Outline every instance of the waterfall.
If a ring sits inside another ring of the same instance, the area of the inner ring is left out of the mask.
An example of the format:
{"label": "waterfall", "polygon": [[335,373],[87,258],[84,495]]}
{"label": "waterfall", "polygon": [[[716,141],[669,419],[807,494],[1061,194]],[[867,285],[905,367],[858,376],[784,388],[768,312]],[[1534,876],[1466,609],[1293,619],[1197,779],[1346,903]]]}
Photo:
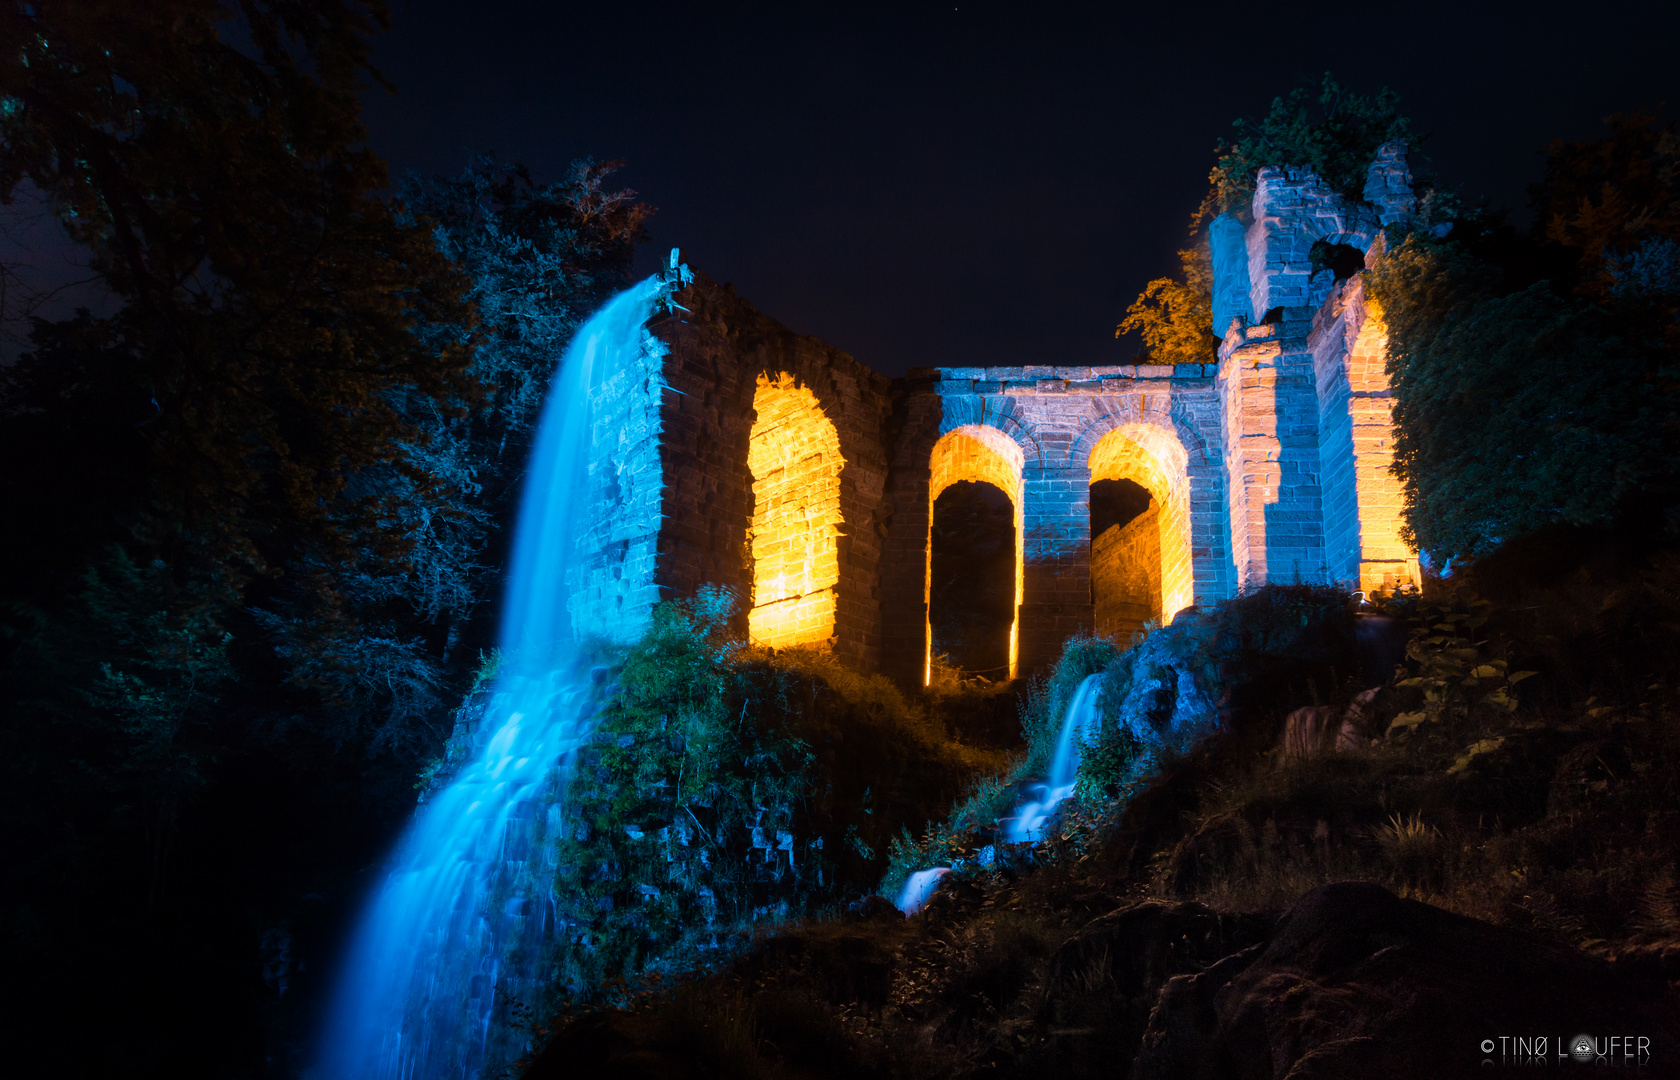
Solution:
{"label": "waterfall", "polygon": [[672,252],[672,273],[652,277],[615,296],[581,327],[562,357],[543,409],[521,498],[499,640],[505,658],[482,722],[494,732],[482,753],[418,809],[355,933],[333,1005],[318,1075],[336,1080],[423,1080],[476,1077],[494,1054],[492,1020],[498,994],[511,994],[527,1007],[536,1005],[542,937],[555,931],[540,859],[527,871],[543,827],[555,825],[572,754],[592,735],[598,696],[572,638],[567,599],[577,537],[587,525],[592,389],[636,360],[647,346],[644,325],[661,295],[689,277]]}
{"label": "waterfall", "polygon": [[915,914],[924,906],[936,887],[940,878],[952,871],[950,867],[939,867],[914,872],[907,878],[896,905],[906,915]]}
{"label": "waterfall", "polygon": [[[1048,780],[1032,786],[1029,798],[1017,805],[1014,817],[999,820],[1003,841],[1011,843],[1037,842],[1042,839],[1044,830],[1057,805],[1073,793],[1077,779],[1080,736],[1100,723],[1101,672],[1087,677],[1081,682],[1067,708],[1052,758]],[[936,867],[912,872],[901,891],[896,906],[908,916],[924,907],[942,878],[953,870],[949,867]],[[986,865],[992,857],[989,847],[983,852],[981,865]]]}
{"label": "waterfall", "polygon": [[1056,806],[1073,792],[1076,783],[1079,751],[1078,742],[1083,733],[1100,721],[1100,674],[1092,674],[1081,682],[1067,708],[1052,759],[1048,781],[1035,790],[1037,798],[1020,806],[1015,816],[1005,822],[1005,838],[1010,842],[1034,842],[1042,838],[1043,830]]}

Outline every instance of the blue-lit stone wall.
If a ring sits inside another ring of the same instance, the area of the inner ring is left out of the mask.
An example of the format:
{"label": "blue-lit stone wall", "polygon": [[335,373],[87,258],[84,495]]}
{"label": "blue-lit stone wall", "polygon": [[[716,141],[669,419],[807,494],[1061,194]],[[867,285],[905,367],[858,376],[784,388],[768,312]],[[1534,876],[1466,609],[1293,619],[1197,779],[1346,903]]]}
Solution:
{"label": "blue-lit stone wall", "polygon": [[1027,675],[1051,665],[1065,639],[1096,625],[1088,498],[1093,479],[1131,479],[1149,489],[1159,505],[1161,617],[1269,582],[1342,582],[1357,588],[1415,578],[1417,561],[1398,538],[1401,490],[1390,474],[1392,439],[1381,320],[1367,303],[1360,274],[1338,282],[1332,269],[1311,270],[1314,243],[1349,244],[1377,258],[1383,226],[1403,219],[1412,206],[1404,143],[1392,143],[1373,162],[1363,200],[1345,200],[1305,169],[1262,169],[1247,223],[1226,215],[1213,226],[1215,320],[1227,322],[1217,364],[1077,366],[1023,361],[1019,366],[927,368],[890,381],[839,350],[785,329],[724,286],[702,278],[678,297],[688,310],[655,321],[645,368],[614,383],[600,414],[596,542],[581,622],[620,638],[640,627],[656,598],[685,595],[710,582],[752,595],[751,525],[755,498],[747,456],[760,376],[808,388],[839,439],[841,497],[833,649],[853,663],[915,686],[923,679],[928,643],[926,595],[933,456],[941,438],[962,428],[980,432],[1008,451],[1022,525],[1017,670]]}

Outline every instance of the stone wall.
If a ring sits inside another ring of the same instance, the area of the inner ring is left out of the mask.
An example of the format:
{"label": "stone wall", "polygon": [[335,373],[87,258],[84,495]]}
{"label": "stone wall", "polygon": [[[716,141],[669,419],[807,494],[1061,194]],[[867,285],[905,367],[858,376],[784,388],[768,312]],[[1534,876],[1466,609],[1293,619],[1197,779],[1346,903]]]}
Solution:
{"label": "stone wall", "polygon": [[1022,577],[1017,643],[1019,673],[1038,673],[1053,663],[1068,636],[1094,628],[1088,491],[1093,478],[1139,478],[1163,504],[1162,518],[1172,526],[1177,562],[1167,568],[1178,576],[1177,608],[1228,596],[1234,585],[1226,531],[1224,458],[1219,452],[1221,409],[1211,365],[948,368],[915,372],[900,384],[894,407],[894,455],[887,491],[890,518],[882,572],[884,671],[905,682],[918,681],[926,650],[925,565],[935,446],[949,433],[982,430],[1019,451]]}
{"label": "stone wall", "polygon": [[1162,618],[1161,579],[1161,536],[1160,503],[1152,500],[1149,508],[1125,525],[1112,526],[1092,541],[1091,576],[1095,631],[1127,643],[1133,631],[1141,630],[1146,619],[1158,621]]}
{"label": "stone wall", "polygon": [[688,309],[657,320],[649,327],[666,345],[661,406],[660,460],[663,488],[656,582],[662,596],[686,596],[708,582],[731,587],[748,603],[753,591],[751,552],[748,536],[755,508],[749,451],[760,377],[808,390],[835,431],[841,459],[838,523],[835,527],[834,646],[839,655],[869,670],[879,663],[881,634],[878,574],[881,560],[882,495],[887,469],[885,426],[890,410],[890,381],[817,339],[799,335],[759,312],[732,289],[702,275],[677,298]]}
{"label": "stone wall", "polygon": [[[701,278],[677,297],[688,310],[654,321],[647,364],[606,391],[596,473],[603,512],[584,601],[602,627],[635,627],[656,596],[687,595],[706,582],[732,586],[750,604],[790,606],[791,637],[770,631],[767,609],[743,618],[742,629],[771,644],[829,639],[843,658],[913,686],[923,682],[928,654],[929,538],[933,498],[957,479],[987,480],[1009,493],[1018,520],[1017,615],[1011,648],[1019,675],[1044,671],[1069,636],[1118,619],[1097,608],[1115,559],[1104,539],[1095,557],[1089,522],[1089,487],[1094,479],[1131,479],[1154,498],[1153,555],[1127,537],[1126,556],[1154,560],[1149,612],[1167,622],[1181,610],[1270,582],[1311,581],[1372,585],[1416,578],[1416,559],[1398,538],[1401,491],[1392,476],[1391,398],[1383,370],[1384,331],[1358,276],[1338,283],[1332,270],[1311,271],[1314,243],[1350,244],[1376,258],[1382,225],[1404,220],[1412,204],[1404,144],[1394,142],[1373,160],[1362,202],[1331,192],[1308,170],[1268,168],[1259,173],[1249,225],[1227,215],[1212,226],[1215,329],[1223,335],[1216,365],[1011,366],[926,368],[889,382],[838,350],[782,327],[725,287]],[[787,461],[751,463],[784,434],[772,413],[797,398],[811,423],[776,452]]]}
{"label": "stone wall", "polygon": [[[1363,202],[1351,202],[1326,187],[1309,169],[1261,169],[1244,242],[1249,257],[1245,276],[1229,251],[1215,261],[1215,296],[1224,298],[1215,323],[1242,307],[1233,298],[1247,287],[1249,319],[1233,318],[1222,328],[1219,383],[1223,406],[1225,454],[1233,475],[1228,508],[1236,574],[1244,588],[1279,581],[1343,582],[1349,585],[1416,580],[1416,558],[1398,538],[1400,486],[1387,472],[1392,461],[1391,402],[1383,366],[1384,340],[1380,319],[1367,304],[1360,276],[1338,283],[1331,269],[1312,273],[1311,252],[1316,242],[1351,245],[1367,253],[1368,266],[1380,250],[1382,226],[1405,220],[1413,203],[1403,141],[1382,146],[1369,168]],[[1217,221],[1209,242],[1231,249],[1232,218]]]}
{"label": "stone wall", "polygon": [[603,380],[591,396],[592,413],[597,419],[590,432],[589,473],[591,515],[587,533],[580,540],[580,563],[571,586],[570,612],[575,633],[623,641],[634,639],[644,628],[648,612],[660,597],[656,581],[662,525],[662,433],[660,409],[666,348],[657,338],[647,334],[637,362]]}
{"label": "stone wall", "polygon": [[[1389,472],[1394,458],[1392,420],[1393,399],[1385,368],[1386,336],[1380,319],[1366,299],[1364,278],[1356,277],[1338,285],[1316,314],[1308,345],[1314,357],[1319,388],[1322,435],[1321,455],[1326,494],[1324,514],[1333,580],[1368,591],[1418,579],[1417,557],[1400,538],[1404,500],[1403,483]],[[1372,263],[1379,254],[1375,250],[1367,255]]]}
{"label": "stone wall", "polygon": [[840,478],[845,464],[834,425],[826,418],[814,394],[785,371],[773,377],[761,372],[754,398],[755,417],[749,440],[749,472],[753,479],[753,513],[748,536],[752,589],[747,615],[750,641],[774,647],[823,642],[834,636],[837,615],[838,543],[844,524],[841,513]]}

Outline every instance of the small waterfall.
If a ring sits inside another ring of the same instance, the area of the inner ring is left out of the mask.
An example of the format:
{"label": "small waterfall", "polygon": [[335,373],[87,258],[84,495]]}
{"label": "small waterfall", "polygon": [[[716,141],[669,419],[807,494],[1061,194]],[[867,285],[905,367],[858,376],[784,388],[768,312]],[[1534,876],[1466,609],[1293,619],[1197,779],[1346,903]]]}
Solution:
{"label": "small waterfall", "polygon": [[[1101,672],[1087,677],[1081,682],[1068,706],[1052,759],[1048,781],[1033,786],[1031,797],[1017,806],[1015,816],[999,820],[1004,842],[1015,843],[1037,842],[1042,839],[1044,830],[1058,804],[1072,794],[1076,785],[1080,736],[1100,723]],[[951,872],[949,866],[914,871],[907,880],[895,905],[908,916],[924,907],[943,876]],[[987,865],[993,857],[989,848],[983,852],[981,865]]]}
{"label": "small waterfall", "polygon": [[952,871],[948,866],[917,871],[910,875],[895,905],[906,915],[915,914],[924,906],[936,887],[940,878]]}
{"label": "small waterfall", "polygon": [[1016,816],[1006,822],[1005,839],[1010,842],[1036,842],[1042,838],[1044,828],[1057,805],[1072,793],[1076,783],[1079,752],[1079,736],[1100,721],[1100,674],[1092,674],[1081,682],[1067,708],[1052,760],[1047,782],[1036,790],[1037,800],[1020,805]]}
{"label": "small waterfall", "polygon": [[477,1077],[494,1051],[492,1021],[498,993],[510,993],[535,1006],[541,938],[554,933],[541,861],[528,867],[544,828],[556,823],[572,753],[592,735],[598,695],[571,639],[567,585],[578,534],[586,523],[591,389],[638,358],[646,345],[644,325],[662,293],[688,276],[673,252],[672,274],[649,278],[613,298],[581,327],[564,354],[545,403],[522,496],[508,580],[500,644],[506,657],[483,720],[494,732],[481,756],[465,764],[453,781],[419,808],[361,922],[343,970],[317,1074],[335,1080],[424,1080]]}

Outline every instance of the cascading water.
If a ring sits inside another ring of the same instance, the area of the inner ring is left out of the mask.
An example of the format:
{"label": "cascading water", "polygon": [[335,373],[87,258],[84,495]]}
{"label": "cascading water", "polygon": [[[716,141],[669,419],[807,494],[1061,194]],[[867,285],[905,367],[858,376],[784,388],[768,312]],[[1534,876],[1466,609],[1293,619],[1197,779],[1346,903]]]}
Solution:
{"label": "cascading water", "polygon": [[421,806],[396,851],[388,875],[365,913],[344,968],[324,1048],[321,1074],[334,1080],[424,1080],[477,1076],[485,1062],[498,995],[535,995],[540,937],[553,929],[547,888],[526,870],[535,830],[556,821],[571,758],[593,732],[597,694],[571,635],[568,580],[587,507],[591,388],[636,360],[649,345],[644,325],[661,295],[690,278],[673,251],[671,273],[650,278],[617,295],[583,325],[564,354],[546,401],[522,495],[500,635],[505,660],[483,720],[494,732],[481,756],[465,765],[451,783]]}
{"label": "cascading water", "polygon": [[895,906],[907,915],[915,914],[924,906],[938,884],[941,877],[952,872],[950,867],[938,867],[914,872],[908,877]]}
{"label": "cascading water", "polygon": [[1092,674],[1081,682],[1068,706],[1052,759],[1048,781],[1036,790],[1037,799],[1019,806],[1016,816],[1006,822],[1005,839],[1014,843],[1039,841],[1056,806],[1073,792],[1077,778],[1080,736],[1100,721],[1100,674]]}
{"label": "cascading water", "polygon": [[[1053,755],[1048,781],[1033,786],[1030,799],[1018,805],[1014,816],[1000,820],[1002,839],[1010,843],[1038,842],[1057,805],[1071,795],[1076,785],[1080,736],[1100,723],[1101,673],[1088,676],[1081,682],[1067,708]],[[951,867],[935,867],[912,872],[901,891],[896,906],[908,916],[924,907],[944,876],[952,872]],[[988,848],[981,865],[988,863],[991,856]]]}

